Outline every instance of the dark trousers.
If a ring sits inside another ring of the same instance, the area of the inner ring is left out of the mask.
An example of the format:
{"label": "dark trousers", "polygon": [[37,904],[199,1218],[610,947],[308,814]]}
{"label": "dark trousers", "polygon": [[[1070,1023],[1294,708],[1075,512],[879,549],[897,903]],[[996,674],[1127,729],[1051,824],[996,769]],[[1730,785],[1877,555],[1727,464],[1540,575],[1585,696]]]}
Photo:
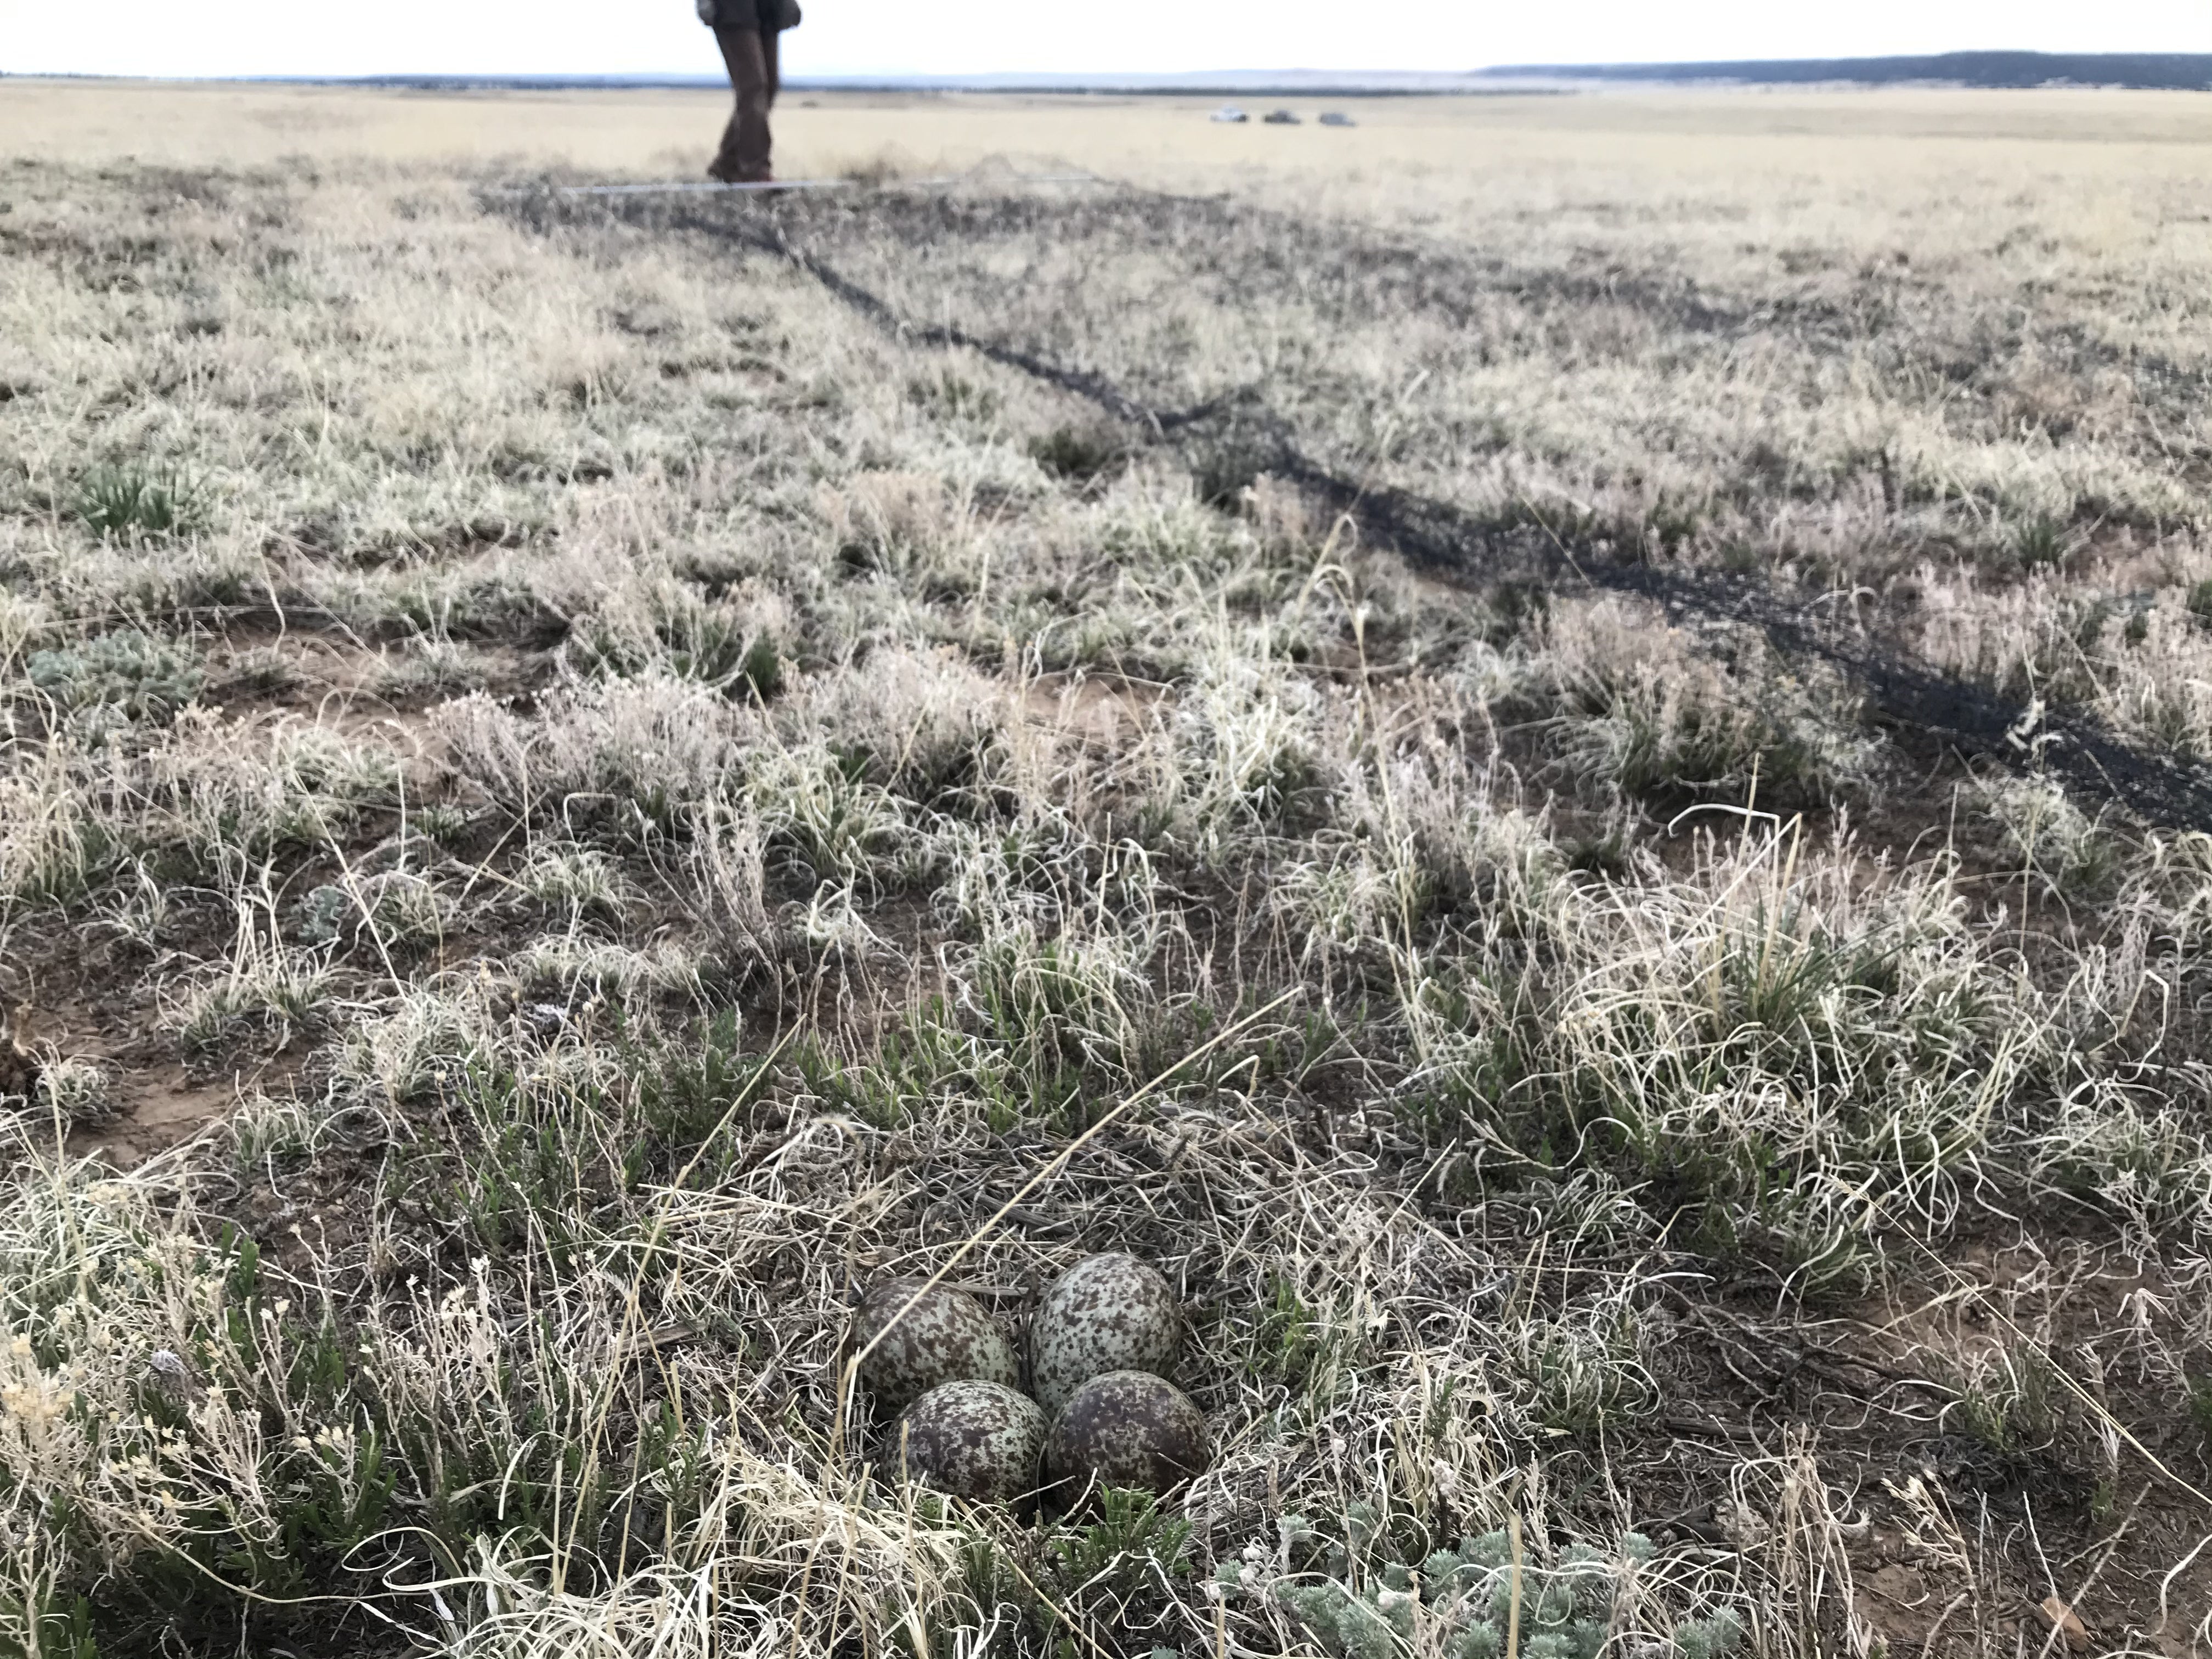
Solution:
{"label": "dark trousers", "polygon": [[774,28],[717,27],[714,31],[729,74],[736,100],[735,111],[726,129],[717,156],[708,170],[710,176],[724,182],[763,182],[772,179],[769,115],[779,88],[779,34]]}

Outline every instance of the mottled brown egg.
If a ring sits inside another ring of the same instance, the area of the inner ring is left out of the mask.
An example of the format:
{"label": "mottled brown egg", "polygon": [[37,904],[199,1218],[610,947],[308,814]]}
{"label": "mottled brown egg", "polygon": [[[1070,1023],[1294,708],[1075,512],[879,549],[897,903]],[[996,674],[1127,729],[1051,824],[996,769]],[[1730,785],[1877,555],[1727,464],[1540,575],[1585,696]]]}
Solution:
{"label": "mottled brown egg", "polygon": [[1115,1253],[1088,1257],[1052,1285],[1032,1321],[1030,1346],[1033,1392],[1048,1413],[1058,1413],[1084,1382],[1112,1370],[1136,1370],[1164,1373],[1171,1369],[1182,1341],[1182,1320],[1173,1291],[1158,1271],[1130,1255]]}
{"label": "mottled brown egg", "polygon": [[980,1502],[1014,1504],[1036,1490],[1039,1462],[1048,1425],[1042,1409],[1024,1395],[998,1382],[963,1379],[934,1388],[909,1406],[893,1428],[889,1457],[908,1477],[945,1493]]}
{"label": "mottled brown egg", "polygon": [[900,1278],[878,1284],[868,1291],[857,1311],[851,1352],[866,1351],[860,1368],[860,1380],[884,1411],[896,1411],[941,1384],[973,1378],[1015,1388],[1020,1380],[1014,1347],[996,1320],[967,1293],[941,1285],[927,1291],[902,1317],[900,1311],[926,1281]]}
{"label": "mottled brown egg", "polygon": [[1188,1396],[1158,1376],[1134,1370],[1118,1370],[1090,1379],[1078,1389],[1054,1423],[1047,1440],[1044,1461],[1047,1476],[1060,1502],[1070,1501],[1090,1483],[1159,1492],[1204,1471],[1212,1454],[1205,1416]]}

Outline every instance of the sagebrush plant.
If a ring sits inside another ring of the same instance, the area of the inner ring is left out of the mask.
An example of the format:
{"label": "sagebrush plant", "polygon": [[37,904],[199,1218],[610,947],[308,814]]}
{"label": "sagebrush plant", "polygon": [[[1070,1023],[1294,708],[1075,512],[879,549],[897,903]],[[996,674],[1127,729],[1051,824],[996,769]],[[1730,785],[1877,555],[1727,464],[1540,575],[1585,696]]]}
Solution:
{"label": "sagebrush plant", "polygon": [[24,662],[28,684],[64,711],[112,707],[132,720],[167,719],[196,698],[206,677],[190,646],[131,629],[101,634],[79,644],[33,651]]}
{"label": "sagebrush plant", "polygon": [[[1512,1650],[1539,1659],[1595,1659],[1613,1644],[1632,1596],[1632,1576],[1657,1555],[1651,1540],[1632,1532],[1622,1538],[1616,1555],[1587,1544],[1571,1545],[1544,1565],[1522,1559],[1513,1534],[1503,1529],[1463,1538],[1413,1563],[1368,1561],[1358,1585],[1346,1582],[1352,1555],[1340,1545],[1325,1558],[1328,1571],[1307,1578],[1268,1580],[1253,1562],[1223,1565],[1222,1587],[1271,1595],[1330,1653],[1348,1659],[1386,1659],[1407,1649],[1437,1647],[1454,1659],[1497,1659]],[[1725,1659],[1742,1644],[1742,1626],[1725,1609],[1706,1619],[1681,1621],[1672,1632],[1671,1650],[1685,1659]],[[1279,1524],[1285,1553],[1299,1553],[1316,1534],[1304,1516],[1286,1515]],[[1363,1504],[1348,1511],[1345,1526],[1355,1546],[1374,1532],[1376,1516]]]}
{"label": "sagebrush plant", "polygon": [[[471,193],[432,165],[349,149],[396,108],[364,92],[237,94],[304,160],[263,173],[191,165],[71,165],[43,127],[9,182],[0,464],[0,1652],[714,1656],[1248,1653],[1690,1659],[2014,1652],[2019,1589],[2051,1581],[2115,1651],[2212,1641],[2187,1413],[2203,1411],[2212,1232],[2212,844],[2179,801],[2212,742],[2203,446],[2204,248],[2173,215],[2203,170],[2179,105],[2033,93],[2033,155],[1987,131],[2001,100],[1629,101],[1437,99],[1295,150],[1178,125],[1118,152],[1162,190],[899,182],[779,201]],[[899,1485],[876,1403],[839,1388],[853,1296],[879,1274],[945,1272],[1017,1328],[1057,1273],[1109,1248],[1155,1261],[1187,1314],[1176,1379],[1208,1414],[1216,1457],[1187,1488],[1018,1515]],[[559,100],[501,110],[503,155],[550,108],[580,169],[617,116]],[[1032,118],[973,102],[866,114],[923,130]],[[1184,118],[1091,105],[1036,115],[1044,150],[1089,124]],[[113,93],[24,83],[15,112]],[[790,112],[794,155],[848,113]],[[471,131],[490,106],[460,100],[422,131]],[[133,456],[100,482],[50,457]]]}

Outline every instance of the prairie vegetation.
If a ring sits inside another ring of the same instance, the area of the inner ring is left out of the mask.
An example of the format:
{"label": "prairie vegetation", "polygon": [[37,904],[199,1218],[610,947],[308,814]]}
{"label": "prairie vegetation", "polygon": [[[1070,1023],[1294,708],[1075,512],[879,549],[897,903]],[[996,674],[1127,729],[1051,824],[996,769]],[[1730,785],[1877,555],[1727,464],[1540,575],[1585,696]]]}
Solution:
{"label": "prairie vegetation", "polygon": [[[115,100],[203,95],[33,88],[45,117],[0,175],[0,1653],[580,1655],[1858,1656],[2212,1651],[2212,129],[2198,100],[2081,94],[1519,100],[1379,106],[1350,134],[1214,132],[1168,106],[795,110],[787,167],[866,178],[807,198],[582,198],[496,186],[655,163],[672,118],[641,96],[643,149],[608,154],[616,100],[477,100],[241,93],[160,163],[121,159]],[[1182,1383],[1209,1413],[1219,1456],[1187,1492],[1038,1519],[945,1504],[883,1477],[880,1423],[837,1389],[848,1305],[872,1278],[945,1267],[1015,1320],[1084,1252],[1127,1248],[1163,1266],[1192,1312]],[[908,188],[899,175],[998,156],[1098,167],[1098,186]],[[522,163],[377,153],[402,107],[443,134],[489,124]]]}

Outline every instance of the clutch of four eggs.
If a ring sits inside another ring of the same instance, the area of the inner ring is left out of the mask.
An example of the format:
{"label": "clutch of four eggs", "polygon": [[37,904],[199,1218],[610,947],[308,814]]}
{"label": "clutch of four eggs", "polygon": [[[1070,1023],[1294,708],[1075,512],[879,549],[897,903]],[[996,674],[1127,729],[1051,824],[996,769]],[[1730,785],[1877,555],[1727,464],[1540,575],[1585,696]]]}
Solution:
{"label": "clutch of four eggs", "polygon": [[1133,1256],[1118,1253],[1086,1257],[1049,1287],[1031,1322],[1029,1346],[1034,1399],[1022,1392],[1019,1358],[1000,1322],[966,1291],[917,1279],[890,1279],[870,1289],[857,1313],[853,1340],[864,1352],[859,1376],[883,1408],[902,1413],[888,1443],[902,1474],[939,1490],[976,1501],[1017,1502],[1044,1486],[1074,1492],[1091,1482],[1159,1492],[1203,1470],[1211,1455],[1203,1413],[1164,1377],[1181,1350],[1184,1324],[1173,1291],[1158,1271]]}

